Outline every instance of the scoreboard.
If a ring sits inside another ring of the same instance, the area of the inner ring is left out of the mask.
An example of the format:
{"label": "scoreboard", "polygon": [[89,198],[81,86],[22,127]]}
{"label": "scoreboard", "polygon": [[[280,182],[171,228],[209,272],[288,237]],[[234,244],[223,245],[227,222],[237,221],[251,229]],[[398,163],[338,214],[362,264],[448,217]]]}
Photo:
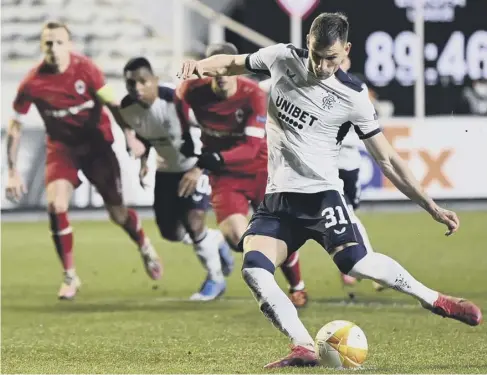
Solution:
{"label": "scoreboard", "polygon": [[[395,115],[414,115],[414,83],[418,74],[424,74],[426,87],[426,113],[430,115],[437,114],[450,114],[454,111],[464,85],[470,85],[472,80],[487,79],[487,0],[424,0],[425,35],[424,46],[424,72],[416,72],[414,61],[420,47],[414,32],[415,0],[321,0],[319,4],[303,22],[303,47],[305,43],[305,35],[314,17],[322,12],[342,11],[348,16],[351,26],[349,38],[352,44],[351,56],[352,62],[351,72],[362,73],[381,98],[392,101],[395,107]],[[289,18],[274,1],[247,0],[244,7],[237,11],[235,15],[237,19],[278,42],[289,42]],[[244,52],[251,52],[258,47],[246,41],[234,39]]]}

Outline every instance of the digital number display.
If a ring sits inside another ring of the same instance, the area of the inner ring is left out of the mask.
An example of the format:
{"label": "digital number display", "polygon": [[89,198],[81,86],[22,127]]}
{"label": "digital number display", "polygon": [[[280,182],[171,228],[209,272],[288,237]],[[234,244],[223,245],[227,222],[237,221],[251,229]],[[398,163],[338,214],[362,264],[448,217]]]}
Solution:
{"label": "digital number display", "polygon": [[[424,52],[425,66],[429,65],[423,73],[427,85],[437,85],[439,77],[451,77],[456,85],[463,85],[467,76],[470,80],[477,80],[481,78],[487,78],[487,31],[479,30],[467,37],[462,31],[453,31],[444,46],[439,46],[434,43],[425,41]],[[417,75],[415,63],[419,46],[416,34],[411,31],[402,31],[394,39],[389,33],[382,31],[375,31],[368,36],[365,43],[366,58],[364,72],[368,80],[375,86],[380,87],[387,86],[395,79],[401,86],[410,86],[414,84]]]}

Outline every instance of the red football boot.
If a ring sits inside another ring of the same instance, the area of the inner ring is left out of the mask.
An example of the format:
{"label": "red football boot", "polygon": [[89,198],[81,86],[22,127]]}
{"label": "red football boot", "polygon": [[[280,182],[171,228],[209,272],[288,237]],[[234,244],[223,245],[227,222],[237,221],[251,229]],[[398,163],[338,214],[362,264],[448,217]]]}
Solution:
{"label": "red football boot", "polygon": [[482,314],[480,308],[470,301],[445,295],[439,294],[438,298],[435,302],[432,307],[423,306],[434,313],[443,317],[451,318],[462,322],[471,326],[478,326],[482,321]]}

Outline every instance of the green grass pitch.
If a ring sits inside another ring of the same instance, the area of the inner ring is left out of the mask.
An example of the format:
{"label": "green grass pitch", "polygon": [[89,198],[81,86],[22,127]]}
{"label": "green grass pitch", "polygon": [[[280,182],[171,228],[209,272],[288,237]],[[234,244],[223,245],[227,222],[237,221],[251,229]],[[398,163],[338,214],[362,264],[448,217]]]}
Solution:
{"label": "green grass pitch", "polygon": [[[56,296],[61,280],[60,267],[51,243],[47,223],[2,223],[2,373],[264,373],[262,366],[288,353],[287,340],[264,318],[243,282],[239,270],[241,261],[238,255],[236,272],[230,277],[226,295],[219,301],[203,303],[185,301],[198,288],[205,275],[190,247],[161,240],[153,222],[149,220],[143,223],[164,261],[165,271],[161,282],[153,283],[145,274],[137,251],[124,233],[109,222],[73,222],[75,233],[75,261],[84,286],[74,302],[58,301]],[[329,258],[316,244],[308,242],[301,251],[302,272],[312,300],[300,316],[313,335],[327,322],[337,319],[352,320],[365,331],[369,344],[369,354],[364,368],[354,373],[487,373],[487,326],[469,327],[458,322],[436,316],[423,309],[411,298],[390,290],[379,293],[373,291],[370,282],[364,281],[357,286],[358,303],[347,305],[335,266]],[[443,228],[423,213],[386,214],[374,213],[361,215],[376,250],[391,255],[426,285],[446,293],[471,299],[485,310],[487,306],[487,212],[460,212],[462,226],[457,234],[449,238],[443,237]],[[318,368],[304,371],[310,373],[325,373],[337,371]],[[303,369],[286,369],[286,372],[303,373]],[[279,270],[276,274],[281,285],[285,287]]]}

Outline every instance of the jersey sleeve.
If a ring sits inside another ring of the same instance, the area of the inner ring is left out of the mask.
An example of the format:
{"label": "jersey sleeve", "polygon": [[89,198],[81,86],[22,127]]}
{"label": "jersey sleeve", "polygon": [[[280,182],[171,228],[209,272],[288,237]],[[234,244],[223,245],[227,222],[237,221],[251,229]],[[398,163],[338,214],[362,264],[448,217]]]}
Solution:
{"label": "jersey sleeve", "polygon": [[191,116],[191,107],[189,101],[189,94],[191,89],[190,84],[190,80],[186,80],[176,87],[176,93],[174,96],[174,100],[179,120],[181,123],[183,131],[188,131],[193,123]]}
{"label": "jersey sleeve", "polygon": [[245,62],[246,68],[249,71],[253,72],[253,73],[270,75],[271,68],[274,62],[284,57],[287,48],[286,45],[281,43],[259,49],[258,51],[247,55]]}
{"label": "jersey sleeve", "polygon": [[95,93],[96,97],[103,103],[110,103],[115,102],[116,97],[114,91],[112,87],[106,83],[104,75],[100,68],[96,64],[91,61],[87,61],[87,68],[89,75],[90,79],[89,83],[91,92]]}
{"label": "jersey sleeve", "polygon": [[180,152],[187,157],[191,157],[196,155],[201,154],[201,142],[199,138],[201,134],[195,134],[194,129],[195,122],[190,105],[189,98],[191,90],[191,80],[185,80],[176,87],[176,91],[174,97],[175,106],[182,130],[182,135],[183,143],[180,149]]}
{"label": "jersey sleeve", "polygon": [[255,89],[252,93],[250,99],[250,105],[252,111],[247,121],[245,129],[245,133],[247,137],[264,138],[265,136],[265,129],[267,109],[267,97],[265,93],[260,89]]}
{"label": "jersey sleeve", "polygon": [[265,139],[266,107],[266,95],[263,91],[256,87],[250,94],[249,99],[250,110],[251,110],[246,122],[246,126],[244,130],[245,136],[245,140],[235,147],[220,153],[223,158],[225,163],[225,167],[228,171],[232,172],[235,168],[240,169],[241,165],[252,161],[257,155]]}
{"label": "jersey sleeve", "polygon": [[120,115],[125,122],[132,127],[133,127],[132,118],[130,115],[129,107],[133,104],[133,102],[132,98],[128,95],[126,95],[122,100],[120,105],[120,109],[119,111]]}
{"label": "jersey sleeve", "polygon": [[355,101],[354,109],[353,109],[350,120],[354,126],[355,131],[361,140],[369,138],[381,132],[380,125],[378,121],[378,117],[374,107],[370,100],[368,90],[364,88],[358,95]]}
{"label": "jersey sleeve", "polygon": [[20,84],[13,102],[14,116],[14,120],[20,121],[22,117],[27,114],[29,110],[32,103],[32,100],[29,95],[28,88],[28,78],[27,78]]}

